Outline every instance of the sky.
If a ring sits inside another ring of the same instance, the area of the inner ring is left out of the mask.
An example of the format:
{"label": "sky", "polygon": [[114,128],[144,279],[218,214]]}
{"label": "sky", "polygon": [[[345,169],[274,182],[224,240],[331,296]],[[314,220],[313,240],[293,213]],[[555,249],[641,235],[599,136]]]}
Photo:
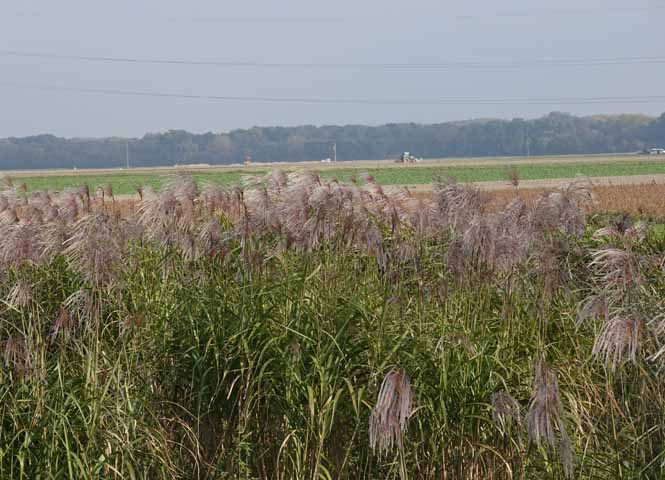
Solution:
{"label": "sky", "polygon": [[[643,113],[656,116],[665,110],[665,1],[561,0],[554,2],[476,0],[472,2],[432,0],[338,0],[331,2],[304,0],[189,1],[161,0],[116,0],[112,3],[93,0],[0,0],[0,137],[50,133],[65,137],[141,136],[148,132],[183,129],[195,132],[217,132],[256,126],[407,123],[431,123],[477,118],[533,118],[554,110],[578,114]],[[185,61],[171,64],[85,60],[52,56]],[[612,64],[588,65],[599,59],[612,59]],[[136,96],[127,92],[175,96]],[[423,68],[416,65],[435,64],[438,68]],[[306,104],[292,99],[321,101]],[[190,62],[218,62],[201,66]],[[238,63],[262,64],[240,67]]]}

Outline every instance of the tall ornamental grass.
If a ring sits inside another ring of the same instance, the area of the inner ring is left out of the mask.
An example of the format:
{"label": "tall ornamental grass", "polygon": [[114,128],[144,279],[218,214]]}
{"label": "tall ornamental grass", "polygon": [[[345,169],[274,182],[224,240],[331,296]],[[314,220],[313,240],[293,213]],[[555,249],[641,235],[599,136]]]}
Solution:
{"label": "tall ornamental grass", "polygon": [[664,260],[665,242],[661,228],[624,216],[586,217],[594,198],[582,180],[547,193],[528,205],[518,197],[498,211],[482,192],[448,180],[437,182],[432,202],[417,198],[405,189],[386,190],[368,177],[362,184],[325,181],[316,174],[275,172],[227,189],[176,176],[158,193],[144,187],[134,213],[120,216],[111,188],[31,193],[9,181],[0,194],[0,478],[331,479],[533,479],[552,478],[612,479],[663,478],[665,386],[661,369],[665,350]]}

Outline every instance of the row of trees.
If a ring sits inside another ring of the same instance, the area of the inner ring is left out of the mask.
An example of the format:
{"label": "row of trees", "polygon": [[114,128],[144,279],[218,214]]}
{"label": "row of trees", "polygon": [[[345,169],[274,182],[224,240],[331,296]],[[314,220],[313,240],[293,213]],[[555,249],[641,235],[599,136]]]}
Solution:
{"label": "row of trees", "polygon": [[45,135],[0,140],[0,169],[73,168],[119,167],[125,165],[127,145],[132,167],[165,166],[177,164],[222,164],[241,163],[248,153],[258,162],[319,160],[331,156],[332,143],[336,143],[338,160],[394,158],[405,150],[423,157],[456,157],[630,152],[665,145],[665,113],[657,118],[640,115],[595,116],[581,117],[555,112],[534,120],[479,120],[425,125],[412,123],[386,125],[374,127],[358,125],[337,126],[259,127],[222,133],[194,134],[180,130],[146,135],[139,139],[104,138],[100,139],[68,139]]}

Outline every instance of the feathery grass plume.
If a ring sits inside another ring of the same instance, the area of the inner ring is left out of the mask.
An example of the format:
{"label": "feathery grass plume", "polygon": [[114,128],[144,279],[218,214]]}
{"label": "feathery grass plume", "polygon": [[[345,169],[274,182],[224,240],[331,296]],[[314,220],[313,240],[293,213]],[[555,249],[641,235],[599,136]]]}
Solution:
{"label": "feathery grass plume", "polygon": [[436,212],[437,219],[440,224],[448,227],[455,231],[463,230],[473,217],[484,214],[488,208],[489,202],[489,196],[476,187],[457,184],[454,179],[448,179],[444,181],[439,180],[434,183],[434,190],[433,195],[435,203],[437,207]]}
{"label": "feathery grass plume", "polygon": [[60,211],[58,206],[51,203],[43,206],[41,209],[43,221],[46,224],[60,220]]}
{"label": "feathery grass plume", "polygon": [[6,299],[6,303],[14,308],[19,309],[28,308],[34,300],[34,292],[32,284],[24,278],[19,278],[9,292]]}
{"label": "feathery grass plume", "polygon": [[522,198],[516,197],[509,202],[497,216],[498,230],[512,230],[516,228],[525,229],[529,227],[529,214],[527,205]]}
{"label": "feathery grass plume", "polygon": [[252,229],[258,232],[270,231],[275,224],[278,217],[274,213],[274,205],[272,196],[266,185],[262,183],[253,188],[246,189],[244,193],[244,199],[248,214],[248,219]]}
{"label": "feathery grass plume", "polygon": [[529,410],[526,416],[529,439],[530,443],[538,445],[545,443],[552,449],[556,449],[556,436],[555,425],[558,430],[560,438],[559,447],[560,458],[567,478],[573,478],[573,459],[570,444],[563,417],[564,413],[559,390],[556,374],[547,364],[544,359],[540,359],[535,362],[534,370],[535,376],[532,397]]}
{"label": "feathery grass plume", "polygon": [[70,230],[64,219],[59,215],[52,220],[46,223],[41,229],[39,238],[41,249],[41,263],[47,263],[64,251],[66,242],[69,237]]}
{"label": "feathery grass plume", "polygon": [[582,301],[578,309],[576,320],[576,326],[578,327],[588,319],[599,318],[606,322],[609,320],[610,303],[608,297],[603,293],[597,293],[599,294],[591,295]]}
{"label": "feathery grass plume", "polygon": [[642,242],[646,239],[648,232],[648,224],[643,221],[639,221],[630,227],[625,230],[624,238],[630,239],[631,241],[638,242]]}
{"label": "feathery grass plume", "polygon": [[405,192],[409,195],[404,204],[409,223],[418,235],[428,235],[432,233],[433,227],[433,221],[434,207],[432,202],[414,196],[410,190],[406,187]]}
{"label": "feathery grass plume", "polygon": [[505,435],[513,425],[520,425],[522,420],[520,403],[513,397],[505,391],[500,391],[491,394],[491,403],[493,408],[492,417],[494,423],[502,434]]}
{"label": "feathery grass plume", "polygon": [[177,200],[181,202],[186,201],[193,202],[199,197],[199,191],[197,183],[191,175],[176,175],[169,180],[164,187],[167,191],[171,191],[175,196]]}
{"label": "feathery grass plume", "polygon": [[461,237],[467,264],[471,264],[477,267],[481,266],[493,271],[495,265],[496,257],[496,242],[497,234],[493,224],[489,218],[477,215],[470,220]]}
{"label": "feathery grass plume", "polygon": [[200,249],[197,247],[196,238],[193,233],[188,230],[178,230],[176,238],[176,245],[181,254],[183,259],[187,262],[192,262],[196,260],[200,257]]}
{"label": "feathery grass plume", "polygon": [[75,193],[78,197],[81,203],[81,210],[87,214],[91,212],[91,198],[90,189],[88,185],[83,185],[76,189]]}
{"label": "feathery grass plume", "polygon": [[[656,338],[661,337],[665,332],[665,312],[661,312],[648,321],[647,324],[650,330]],[[665,353],[665,344],[661,346],[656,352],[649,356],[648,360],[654,361],[660,359]]]}
{"label": "feathery grass plume", "polygon": [[615,221],[615,226],[607,226],[599,229],[593,234],[592,238],[597,241],[606,238],[620,239],[628,243],[636,242],[638,243],[644,241],[648,232],[648,225],[642,221],[637,222],[633,224],[627,220],[622,216],[620,219]]}
{"label": "feathery grass plume", "polygon": [[77,326],[77,320],[70,312],[66,304],[62,304],[52,324],[47,338],[49,342],[56,341],[55,340],[61,332],[65,341],[68,341]]}
{"label": "feathery grass plume", "polygon": [[510,271],[516,266],[527,259],[531,247],[535,242],[534,233],[528,221],[528,210],[523,200],[518,197],[510,202],[503,211],[494,216],[493,220],[493,228],[495,232],[495,239],[494,237],[495,263],[497,268],[503,271]]}
{"label": "feathery grass plume", "polygon": [[198,188],[195,181],[189,177],[180,175],[170,178],[159,194],[152,193],[147,187],[144,191],[144,198],[138,205],[139,223],[145,228],[148,238],[167,248],[179,246],[186,246],[190,244],[182,239],[187,236],[191,236],[198,220]]}
{"label": "feathery grass plume", "polygon": [[52,204],[52,199],[50,193],[46,191],[35,191],[30,194],[29,198],[29,202],[32,206],[40,209],[40,210],[47,206]]}
{"label": "feathery grass plume", "polygon": [[229,203],[229,193],[220,185],[216,183],[207,183],[203,188],[200,196],[204,206],[208,213],[218,212],[225,209],[225,208]]}
{"label": "feathery grass plume", "polygon": [[592,261],[589,264],[591,268],[596,270],[599,278],[598,279],[604,290],[621,295],[631,288],[641,286],[644,282],[644,278],[641,271],[640,259],[634,252],[617,248],[605,247],[591,252]]}
{"label": "feathery grass plume", "polygon": [[599,335],[596,339],[592,350],[593,355],[603,360],[607,367],[613,371],[625,363],[629,361],[635,364],[637,361],[637,355],[640,349],[641,340],[644,328],[644,321],[636,315],[615,313],[604,324]]}
{"label": "feathery grass plume", "polygon": [[280,194],[286,187],[288,183],[288,178],[286,173],[282,170],[275,169],[271,171],[266,175],[265,180],[268,189],[276,194]]}
{"label": "feathery grass plume", "polygon": [[563,186],[556,191],[544,192],[535,203],[531,213],[531,221],[535,229],[545,232],[554,231],[560,231],[567,234],[579,236],[584,233],[586,226],[586,215],[583,207],[593,202],[594,198],[591,189],[591,185],[588,180],[578,179]]}
{"label": "feathery grass plume", "polygon": [[25,223],[39,225],[43,224],[43,218],[42,211],[38,208],[31,204],[27,204],[21,208],[20,217],[20,222]]}
{"label": "feathery grass plume", "polygon": [[610,226],[606,226],[599,229],[594,232],[591,238],[595,240],[600,240],[606,237],[611,238],[615,237],[617,238],[621,237],[621,233],[615,228]]}
{"label": "feathery grass plume", "polygon": [[216,218],[212,217],[203,224],[200,230],[199,237],[198,237],[203,249],[207,256],[211,257],[216,255],[222,251],[223,249],[222,228],[220,222]]}
{"label": "feathery grass plume", "polygon": [[17,268],[26,263],[35,265],[40,263],[43,257],[43,246],[40,240],[42,229],[39,225],[21,222],[5,226],[0,226],[0,233],[2,236],[0,243],[0,265],[9,266]]}
{"label": "feathery grass plume", "polygon": [[124,236],[118,223],[111,220],[109,216],[103,213],[96,213],[85,216],[73,225],[71,235],[67,241],[65,251],[71,265],[92,284],[98,286],[107,286],[118,280],[123,264]]}
{"label": "feathery grass plume", "polygon": [[68,224],[72,224],[77,220],[79,216],[84,210],[82,201],[79,190],[70,189],[60,194],[56,199],[56,203],[61,217],[64,222]]}
{"label": "feathery grass plume", "polygon": [[544,236],[538,239],[533,246],[531,258],[534,264],[534,270],[541,283],[543,289],[540,297],[541,305],[551,300],[559,288],[567,286],[566,279],[568,273],[565,268],[566,264],[564,261],[566,254],[567,244],[563,241],[559,239]]}
{"label": "feathery grass plume", "polygon": [[395,368],[384,377],[378,397],[377,403],[371,412],[369,430],[370,447],[374,450],[378,449],[380,453],[387,452],[396,446],[399,450],[403,450],[403,438],[408,426],[408,422],[412,409],[412,393],[410,379],[403,369]]}
{"label": "feathery grass plume", "polygon": [[24,374],[31,370],[32,364],[25,337],[21,335],[13,335],[0,343],[3,351],[3,358],[5,365],[13,369],[20,374]]}
{"label": "feathery grass plume", "polygon": [[0,212],[0,226],[12,225],[19,222],[19,218],[15,207],[8,207]]}
{"label": "feathery grass plume", "polygon": [[82,325],[88,324],[97,317],[98,310],[98,306],[95,301],[93,296],[85,289],[79,289],[72,294],[64,301],[63,305],[70,317],[70,323],[74,329]]}

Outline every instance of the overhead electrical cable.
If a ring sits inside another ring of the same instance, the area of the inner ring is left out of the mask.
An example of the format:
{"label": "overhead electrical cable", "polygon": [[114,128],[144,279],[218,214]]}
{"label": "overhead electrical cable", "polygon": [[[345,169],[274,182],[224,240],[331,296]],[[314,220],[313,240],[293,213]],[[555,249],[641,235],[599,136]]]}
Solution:
{"label": "overhead electrical cable", "polygon": [[[543,16],[554,17],[558,16],[621,15],[634,13],[641,14],[665,9],[665,4],[661,2],[642,5],[619,7],[600,6],[587,8],[547,9],[486,10],[481,13],[456,13],[448,12],[444,15],[429,11],[424,11],[420,14],[401,11],[397,14],[383,13],[379,15],[371,15],[289,16],[217,16],[213,15],[201,16],[175,16],[156,12],[150,19],[154,21],[170,22],[220,23],[231,24],[248,24],[252,23],[261,24],[314,24],[360,22],[364,23],[370,21],[384,20],[392,18],[399,19],[409,18],[414,19],[425,17],[443,20],[470,20],[492,18],[513,18]],[[50,14],[35,10],[10,10],[8,13],[20,16],[43,18],[52,18]],[[107,16],[98,15],[100,19]]]}
{"label": "overhead electrical cable", "polygon": [[296,69],[346,69],[389,70],[440,70],[463,69],[513,69],[547,67],[590,67],[620,65],[665,64],[665,56],[649,56],[584,58],[576,59],[550,58],[516,60],[476,61],[454,60],[436,63],[333,63],[311,62],[267,62],[224,60],[192,60],[180,59],[103,56],[87,55],[56,54],[28,51],[6,50],[0,50],[0,56],[5,56],[51,60],[158,65],[196,66],[250,68]]}
{"label": "overhead electrical cable", "polygon": [[655,101],[665,101],[665,95],[608,96],[580,97],[499,97],[495,98],[469,97],[449,97],[402,99],[374,98],[332,98],[298,97],[246,96],[191,94],[184,93],[99,88],[72,87],[59,85],[23,83],[0,81],[0,87],[49,91],[104,95],[202,100],[226,102],[271,103],[306,104],[351,104],[374,105],[517,105],[604,104],[608,103],[625,104],[651,103]]}

